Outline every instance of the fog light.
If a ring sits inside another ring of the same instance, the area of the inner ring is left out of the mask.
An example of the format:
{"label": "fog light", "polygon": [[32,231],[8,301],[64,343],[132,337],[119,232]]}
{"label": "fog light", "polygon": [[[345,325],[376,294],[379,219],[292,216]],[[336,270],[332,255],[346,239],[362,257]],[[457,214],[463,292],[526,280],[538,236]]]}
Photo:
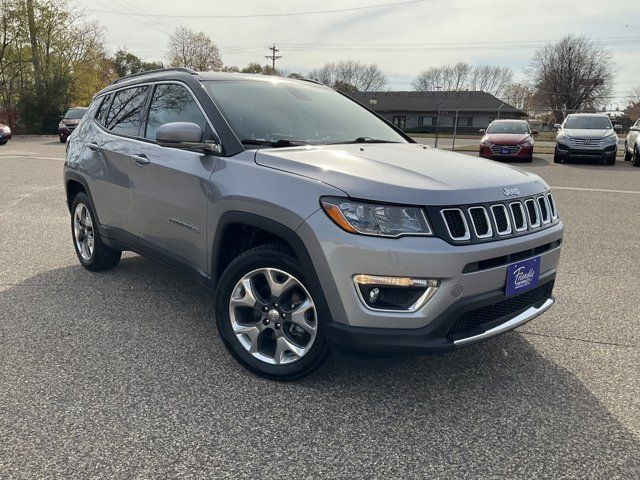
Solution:
{"label": "fog light", "polygon": [[369,302],[370,304],[374,304],[378,299],[380,294],[380,289],[376,287],[369,291]]}
{"label": "fog light", "polygon": [[406,312],[414,312],[421,308],[431,299],[438,289],[439,280],[404,277],[393,277],[359,274],[353,277],[359,297],[369,309],[376,310]]}

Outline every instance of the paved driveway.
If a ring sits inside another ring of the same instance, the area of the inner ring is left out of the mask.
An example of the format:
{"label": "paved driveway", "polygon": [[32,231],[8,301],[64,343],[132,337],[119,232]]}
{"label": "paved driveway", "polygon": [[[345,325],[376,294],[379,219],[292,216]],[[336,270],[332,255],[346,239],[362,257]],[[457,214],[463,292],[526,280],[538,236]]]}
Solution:
{"label": "paved driveway", "polygon": [[614,167],[553,164],[547,155],[524,167],[542,175],[552,186],[567,229],[554,309],[528,325],[489,342],[446,355],[382,360],[334,359],[318,373],[299,383],[279,384],[254,377],[236,364],[221,345],[213,321],[212,294],[190,279],[166,267],[130,253],[125,255],[119,267],[107,273],[94,274],[80,268],[73,250],[61,182],[63,147],[54,138],[16,139],[0,151],[0,478],[283,478],[287,476],[325,478],[640,478],[640,170],[620,162]]}

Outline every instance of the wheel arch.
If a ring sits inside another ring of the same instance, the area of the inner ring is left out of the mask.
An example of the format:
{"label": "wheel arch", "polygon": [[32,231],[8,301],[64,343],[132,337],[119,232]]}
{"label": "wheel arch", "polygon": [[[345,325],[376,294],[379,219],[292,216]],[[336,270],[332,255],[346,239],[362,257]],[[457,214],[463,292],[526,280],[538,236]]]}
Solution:
{"label": "wheel arch", "polygon": [[223,214],[218,222],[213,241],[211,256],[211,278],[212,286],[215,287],[226,266],[241,253],[256,246],[269,243],[279,243],[288,248],[293,256],[298,260],[305,271],[317,278],[311,259],[302,240],[292,229],[274,220],[252,213],[237,211],[228,211]]}

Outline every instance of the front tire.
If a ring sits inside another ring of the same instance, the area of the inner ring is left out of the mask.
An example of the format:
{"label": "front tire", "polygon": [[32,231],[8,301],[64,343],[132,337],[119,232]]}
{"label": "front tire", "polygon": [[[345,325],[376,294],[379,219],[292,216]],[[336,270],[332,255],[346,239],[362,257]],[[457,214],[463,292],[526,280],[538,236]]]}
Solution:
{"label": "front tire", "polygon": [[625,142],[624,151],[624,160],[627,161],[631,161],[633,157],[633,153],[631,152],[629,152],[627,142]]}
{"label": "front tire", "polygon": [[74,247],[79,260],[83,267],[91,271],[98,271],[107,270],[115,267],[119,263],[122,252],[111,248],[104,244],[98,229],[95,212],[89,198],[86,193],[81,192],[77,194],[72,203],[71,216],[71,229]]}
{"label": "front tire", "polygon": [[312,290],[299,263],[286,248],[277,244],[271,244],[253,248],[241,254],[226,268],[220,279],[216,293],[216,319],[218,330],[228,350],[238,362],[253,373],[271,379],[284,381],[297,379],[307,376],[321,366],[328,356],[328,350],[322,327],[325,322],[330,321],[318,302],[320,293]]}
{"label": "front tire", "polygon": [[62,136],[60,136],[59,139],[60,143],[64,143],[63,144],[67,142],[67,138]]}
{"label": "front tire", "polygon": [[564,158],[559,154],[557,149],[555,149],[554,154],[553,160],[555,164],[560,164],[564,163]]}
{"label": "front tire", "polygon": [[640,145],[636,145],[632,159],[632,166],[635,167],[640,167]]}

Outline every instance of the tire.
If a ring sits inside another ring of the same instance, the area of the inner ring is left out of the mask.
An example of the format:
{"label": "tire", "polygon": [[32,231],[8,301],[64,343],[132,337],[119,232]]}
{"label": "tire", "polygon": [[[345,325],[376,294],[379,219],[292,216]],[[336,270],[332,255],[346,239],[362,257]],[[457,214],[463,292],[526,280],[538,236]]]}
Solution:
{"label": "tire", "polygon": [[[324,304],[321,292],[315,292],[311,289],[301,266],[285,247],[278,244],[267,244],[246,251],[233,260],[221,276],[216,293],[216,321],[219,333],[227,349],[238,362],[250,371],[262,377],[282,381],[299,379],[310,374],[322,365],[329,354],[322,325],[331,320]],[[271,284],[267,279],[267,275],[271,276]],[[281,293],[276,290],[283,288]]]}
{"label": "tire", "polygon": [[554,151],[554,155],[553,159],[554,163],[559,164],[565,163],[563,157],[558,154],[557,149]]}
{"label": "tire", "polygon": [[636,145],[632,159],[632,166],[635,167],[640,167],[640,145]]}
{"label": "tire", "polygon": [[633,157],[633,153],[631,152],[629,152],[628,147],[626,142],[625,141],[624,152],[624,160],[627,161],[631,161]]}
{"label": "tire", "polygon": [[67,138],[65,137],[60,136],[59,139],[60,143],[64,143],[63,144],[67,142]]}
{"label": "tire", "polygon": [[6,140],[2,140],[4,141],[0,141],[0,146],[3,145],[7,144],[8,141]]}
{"label": "tire", "polygon": [[119,263],[122,251],[112,249],[103,243],[97,226],[97,222],[94,208],[89,198],[86,193],[81,192],[77,194],[72,203],[71,216],[71,227],[72,239],[75,250],[81,265],[88,270],[93,271],[101,271],[113,268]]}
{"label": "tire", "polygon": [[605,160],[605,164],[609,166],[611,166],[615,165],[616,159],[616,157],[614,156],[611,158],[606,158]]}
{"label": "tire", "polygon": [[524,158],[526,159],[524,161],[528,163],[532,163],[533,161],[533,155],[529,156]]}

